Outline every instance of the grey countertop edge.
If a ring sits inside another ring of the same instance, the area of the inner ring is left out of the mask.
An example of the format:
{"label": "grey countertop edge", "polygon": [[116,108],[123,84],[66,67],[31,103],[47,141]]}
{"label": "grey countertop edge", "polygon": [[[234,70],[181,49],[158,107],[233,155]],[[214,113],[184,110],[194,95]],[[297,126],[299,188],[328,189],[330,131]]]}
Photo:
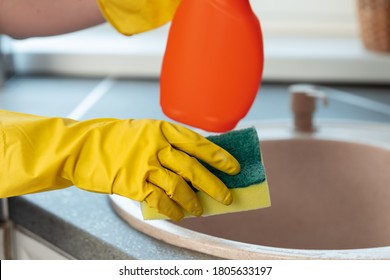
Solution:
{"label": "grey countertop edge", "polygon": [[8,199],[10,218],[16,226],[21,227],[38,236],[75,259],[86,260],[132,260],[137,259],[152,260],[156,259],[167,260],[203,260],[216,259],[215,257],[170,245],[164,242],[150,237],[136,230],[129,225],[116,214],[111,206],[107,195],[97,194],[82,191],[76,188],[67,189],[10,198]]}

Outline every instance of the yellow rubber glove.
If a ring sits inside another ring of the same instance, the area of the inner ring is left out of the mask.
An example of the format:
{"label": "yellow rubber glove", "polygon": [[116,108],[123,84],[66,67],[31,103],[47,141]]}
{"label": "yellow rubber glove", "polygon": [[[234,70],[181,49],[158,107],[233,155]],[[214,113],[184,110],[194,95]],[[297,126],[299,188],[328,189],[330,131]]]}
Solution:
{"label": "yellow rubber glove", "polygon": [[125,35],[131,35],[147,31],[158,27],[166,23],[171,20],[181,0],[98,0],[99,7],[106,20],[112,24],[117,31]]}
{"label": "yellow rubber glove", "polygon": [[236,174],[240,171],[239,163],[227,152],[200,135],[184,127],[163,121],[149,120],[94,119],[85,121],[78,121],[62,118],[51,118],[24,114],[0,110],[0,198],[63,188],[74,185],[84,190],[109,194],[116,194],[140,201],[146,201],[148,205],[174,220],[183,219],[183,209],[192,214],[198,216],[202,214],[202,208],[196,195],[186,181],[191,182],[194,187],[204,192],[224,204],[229,204],[233,201],[230,192],[222,182],[208,171],[196,158],[230,174]]}

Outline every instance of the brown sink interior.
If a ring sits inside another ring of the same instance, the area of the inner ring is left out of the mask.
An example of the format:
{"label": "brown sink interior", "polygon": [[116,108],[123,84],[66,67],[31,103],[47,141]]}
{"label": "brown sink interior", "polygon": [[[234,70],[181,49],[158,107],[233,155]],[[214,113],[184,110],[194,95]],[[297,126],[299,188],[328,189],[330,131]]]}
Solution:
{"label": "brown sink interior", "polygon": [[284,248],[315,249],[348,249],[390,246],[390,152],[384,149],[361,144],[333,141],[306,139],[262,141],[261,147],[271,194],[272,206],[266,209],[207,217],[186,219],[179,223],[180,226],[210,235],[247,243]]}

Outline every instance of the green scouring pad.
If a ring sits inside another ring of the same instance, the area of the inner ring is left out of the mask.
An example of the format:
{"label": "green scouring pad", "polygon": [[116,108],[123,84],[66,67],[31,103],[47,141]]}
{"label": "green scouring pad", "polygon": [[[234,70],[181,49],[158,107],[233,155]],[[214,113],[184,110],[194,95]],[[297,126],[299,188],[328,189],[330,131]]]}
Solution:
{"label": "green scouring pad", "polygon": [[[229,175],[218,170],[202,162],[202,164],[221,180],[231,191],[233,198],[233,203],[227,206],[218,202],[203,192],[196,192],[199,198],[203,207],[203,216],[253,210],[271,206],[269,191],[264,167],[261,154],[259,139],[255,128],[247,128],[245,129],[237,130],[222,134],[206,137],[211,141],[223,148],[234,156],[240,164],[241,170],[239,174],[235,175]],[[166,217],[160,214],[154,209],[149,207],[146,203],[142,203],[141,206],[142,213],[145,220],[156,219],[166,219]],[[185,217],[192,217],[189,214]]]}

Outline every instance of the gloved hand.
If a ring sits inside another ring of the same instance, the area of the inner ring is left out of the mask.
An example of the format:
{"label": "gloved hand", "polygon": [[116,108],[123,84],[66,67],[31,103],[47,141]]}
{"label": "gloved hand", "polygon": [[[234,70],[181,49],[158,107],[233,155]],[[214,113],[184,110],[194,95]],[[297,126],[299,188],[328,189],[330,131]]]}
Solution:
{"label": "gloved hand", "polygon": [[74,185],[84,190],[109,194],[116,194],[140,201],[146,201],[148,205],[174,220],[183,219],[183,209],[192,214],[198,216],[202,214],[202,207],[196,195],[186,181],[191,182],[194,187],[204,192],[224,204],[231,204],[232,198],[229,191],[223,183],[198,162],[197,158],[229,174],[236,174],[240,171],[239,163],[227,152],[200,135],[184,127],[163,121],[149,120],[94,119],[85,121],[78,121],[62,118],[51,118],[24,114],[0,110],[0,198],[62,188]]}
{"label": "gloved hand", "polygon": [[181,0],[98,0],[99,7],[106,20],[112,24],[117,31],[125,35],[130,35],[150,30],[158,27],[166,23],[171,20]]}

